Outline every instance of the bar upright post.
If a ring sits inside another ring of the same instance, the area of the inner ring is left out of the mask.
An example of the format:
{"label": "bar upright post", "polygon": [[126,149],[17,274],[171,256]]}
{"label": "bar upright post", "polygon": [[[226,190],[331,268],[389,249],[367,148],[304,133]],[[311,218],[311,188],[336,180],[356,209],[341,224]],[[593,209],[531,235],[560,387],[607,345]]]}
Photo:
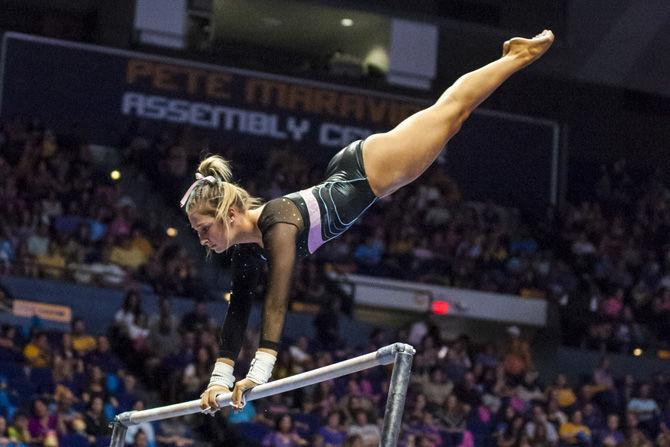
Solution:
{"label": "bar upright post", "polygon": [[125,438],[127,430],[127,427],[122,423],[116,420],[111,424],[113,428],[111,439],[110,447],[125,447]]}
{"label": "bar upright post", "polygon": [[415,351],[411,346],[399,344],[395,356],[395,360],[389,388],[380,443],[380,447],[396,447],[401,427],[404,407],[410,376],[413,357]]}

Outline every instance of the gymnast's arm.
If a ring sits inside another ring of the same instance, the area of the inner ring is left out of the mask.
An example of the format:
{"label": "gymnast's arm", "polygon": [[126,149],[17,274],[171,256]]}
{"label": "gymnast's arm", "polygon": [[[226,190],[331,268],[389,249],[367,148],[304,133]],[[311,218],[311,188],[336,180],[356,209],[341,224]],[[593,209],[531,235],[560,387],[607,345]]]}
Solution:
{"label": "gymnast's arm", "polygon": [[276,356],[284,326],[288,305],[290,288],[296,260],[296,239],[299,227],[289,223],[275,223],[264,233],[263,240],[264,247],[268,255],[268,275],[266,293],[263,307],[261,339],[259,350],[267,352]]}
{"label": "gymnast's arm", "polygon": [[232,261],[232,291],[229,306],[224,323],[221,329],[219,338],[220,350],[220,357],[216,360],[233,366],[243,344],[246,329],[254,298],[254,293],[258,283],[262,268],[262,260],[249,249],[245,247],[236,247]]}

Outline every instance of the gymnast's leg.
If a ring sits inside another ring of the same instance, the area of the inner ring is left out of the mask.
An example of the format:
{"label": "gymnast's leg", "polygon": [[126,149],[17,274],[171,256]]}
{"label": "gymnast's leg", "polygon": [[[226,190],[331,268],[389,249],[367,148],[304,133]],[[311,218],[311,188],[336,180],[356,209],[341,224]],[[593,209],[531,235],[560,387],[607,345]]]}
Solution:
{"label": "gymnast's leg", "polygon": [[389,132],[370,136],[365,141],[363,149],[363,160],[370,185],[374,193],[379,197],[388,195],[417,178],[430,166],[450,138],[458,132],[462,124],[474,109],[492,93],[509,77],[543,55],[555,40],[552,31],[546,31],[531,39],[515,38],[503,43],[503,54],[501,58],[475,71],[468,73],[460,78],[442,94],[435,104],[409,117]]}

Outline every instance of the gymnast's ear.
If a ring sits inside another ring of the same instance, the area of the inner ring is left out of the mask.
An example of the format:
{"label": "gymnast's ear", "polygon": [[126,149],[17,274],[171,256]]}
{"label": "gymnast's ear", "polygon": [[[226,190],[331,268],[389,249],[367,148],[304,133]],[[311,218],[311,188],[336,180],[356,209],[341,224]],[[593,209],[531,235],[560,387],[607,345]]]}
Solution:
{"label": "gymnast's ear", "polygon": [[233,222],[237,217],[240,213],[240,212],[237,208],[233,207],[230,207],[228,210],[227,216],[230,222]]}

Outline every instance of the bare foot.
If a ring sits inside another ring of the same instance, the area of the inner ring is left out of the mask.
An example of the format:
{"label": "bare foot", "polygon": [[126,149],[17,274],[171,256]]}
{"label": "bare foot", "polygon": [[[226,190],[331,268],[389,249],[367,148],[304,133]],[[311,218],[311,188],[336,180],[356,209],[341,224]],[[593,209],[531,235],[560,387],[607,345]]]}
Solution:
{"label": "bare foot", "polygon": [[554,41],[555,37],[551,30],[545,30],[531,39],[516,37],[504,42],[503,47],[503,56],[512,56],[524,60],[525,64],[527,65],[533,62],[542,56],[547,51]]}

